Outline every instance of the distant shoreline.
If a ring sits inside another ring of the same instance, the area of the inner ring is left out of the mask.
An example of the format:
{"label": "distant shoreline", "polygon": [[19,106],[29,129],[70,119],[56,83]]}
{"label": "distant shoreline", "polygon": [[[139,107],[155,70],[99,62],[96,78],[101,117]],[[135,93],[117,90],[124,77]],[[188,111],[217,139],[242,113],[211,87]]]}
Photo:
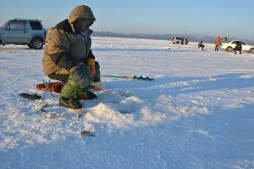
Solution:
{"label": "distant shoreline", "polygon": [[[175,34],[151,34],[135,33],[131,34],[133,33],[127,34],[123,33],[105,32],[95,31],[93,34],[93,36],[106,37],[112,37],[131,38],[136,38],[145,39],[164,40],[168,40],[172,38],[170,37],[177,36],[182,37],[186,37],[192,42],[196,42],[203,41],[207,43],[213,43],[216,37],[211,36],[207,35],[193,35]],[[232,37],[228,37],[229,40],[241,40],[246,42],[250,44],[254,44],[254,41],[241,38]]]}

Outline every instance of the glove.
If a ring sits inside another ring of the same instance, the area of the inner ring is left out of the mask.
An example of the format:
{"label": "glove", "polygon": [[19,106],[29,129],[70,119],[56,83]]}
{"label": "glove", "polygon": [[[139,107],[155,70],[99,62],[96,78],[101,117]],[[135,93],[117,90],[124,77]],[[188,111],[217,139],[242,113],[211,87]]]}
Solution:
{"label": "glove", "polygon": [[86,61],[87,65],[91,66],[95,66],[95,60],[92,58],[88,58]]}
{"label": "glove", "polygon": [[70,72],[70,76],[72,80],[82,88],[86,88],[86,87],[90,86],[90,82],[88,74],[88,71],[85,65],[84,64],[80,64],[71,68]]}

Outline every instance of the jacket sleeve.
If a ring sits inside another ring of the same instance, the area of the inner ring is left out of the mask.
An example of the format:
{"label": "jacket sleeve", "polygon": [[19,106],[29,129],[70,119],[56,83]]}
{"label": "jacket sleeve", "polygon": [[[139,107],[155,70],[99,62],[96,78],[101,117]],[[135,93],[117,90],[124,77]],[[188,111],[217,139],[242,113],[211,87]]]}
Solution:
{"label": "jacket sleeve", "polygon": [[64,33],[56,29],[52,29],[54,30],[50,30],[47,35],[45,47],[46,52],[52,60],[56,65],[67,70],[71,70],[70,69],[78,64],[69,54],[70,47],[70,43],[68,39]]}

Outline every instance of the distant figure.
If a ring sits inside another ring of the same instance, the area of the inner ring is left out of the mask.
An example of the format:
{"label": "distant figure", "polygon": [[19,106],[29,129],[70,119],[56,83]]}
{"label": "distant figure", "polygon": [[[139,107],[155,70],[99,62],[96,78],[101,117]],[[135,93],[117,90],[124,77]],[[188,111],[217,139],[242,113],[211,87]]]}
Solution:
{"label": "distant figure", "polygon": [[219,51],[219,48],[222,44],[222,42],[220,41],[224,40],[220,37],[217,37],[215,40],[215,51]]}
{"label": "distant figure", "polygon": [[236,55],[238,50],[240,55],[242,52],[242,46],[241,42],[237,41],[236,44],[236,45],[234,49],[234,52]]}
{"label": "distant figure", "polygon": [[204,46],[203,41],[200,41],[198,44],[198,48],[202,50],[204,50],[205,44]]}

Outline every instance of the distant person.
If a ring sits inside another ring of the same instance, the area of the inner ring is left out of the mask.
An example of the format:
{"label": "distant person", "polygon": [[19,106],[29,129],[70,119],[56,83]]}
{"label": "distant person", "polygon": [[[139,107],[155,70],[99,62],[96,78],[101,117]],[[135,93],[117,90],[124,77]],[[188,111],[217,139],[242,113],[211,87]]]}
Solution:
{"label": "distant person", "polygon": [[200,41],[198,44],[198,48],[202,50],[204,50],[205,44],[204,46],[203,41]]}
{"label": "distant person", "polygon": [[224,40],[220,37],[217,37],[215,40],[215,51],[219,51],[219,49],[222,44],[222,42],[220,41]]}
{"label": "distant person", "polygon": [[94,99],[98,97],[95,94],[89,90],[92,86],[92,82],[100,82],[100,77],[99,64],[95,61],[95,57],[91,50],[91,37],[92,30],[90,30],[90,26],[94,23],[95,19],[92,11],[89,7],[84,5],[81,5],[74,8],[70,14],[68,19],[66,19],[59,23],[54,27],[48,30],[46,39],[45,44],[42,63],[44,72],[49,78],[61,81],[64,85],[62,89],[60,94],[59,105],[65,107],[75,109],[79,109],[83,107],[79,100],[90,99]]}
{"label": "distant person", "polygon": [[236,44],[236,45],[234,49],[234,52],[236,55],[238,50],[240,55],[242,52],[242,46],[241,42],[237,41]]}

